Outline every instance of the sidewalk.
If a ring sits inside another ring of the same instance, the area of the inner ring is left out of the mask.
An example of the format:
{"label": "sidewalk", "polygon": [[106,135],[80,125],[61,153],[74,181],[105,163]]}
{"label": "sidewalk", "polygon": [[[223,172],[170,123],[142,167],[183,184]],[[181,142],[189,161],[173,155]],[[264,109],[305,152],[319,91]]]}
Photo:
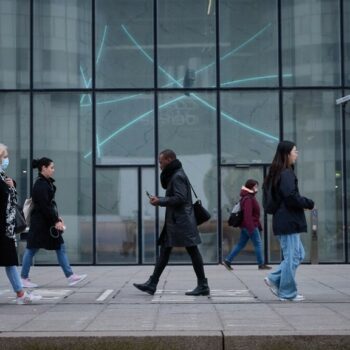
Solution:
{"label": "sidewalk", "polygon": [[5,275],[4,268],[0,269],[0,349],[27,349],[31,343],[31,349],[191,349],[297,349],[350,349],[350,265],[303,265],[298,269],[297,276],[300,291],[307,299],[302,302],[280,302],[263,283],[267,271],[259,271],[256,266],[237,266],[233,272],[229,272],[221,265],[205,267],[211,290],[211,297],[189,297],[184,295],[185,291],[195,287],[196,279],[191,266],[168,266],[164,272],[154,296],[143,293],[133,287],[132,283],[147,281],[153,266],[100,267],[92,266],[73,267],[76,273],[88,273],[86,280],[73,287],[68,287],[60,267],[34,267],[31,271],[32,280],[40,285],[36,292],[43,295],[43,300],[37,305],[15,305],[13,292]]}

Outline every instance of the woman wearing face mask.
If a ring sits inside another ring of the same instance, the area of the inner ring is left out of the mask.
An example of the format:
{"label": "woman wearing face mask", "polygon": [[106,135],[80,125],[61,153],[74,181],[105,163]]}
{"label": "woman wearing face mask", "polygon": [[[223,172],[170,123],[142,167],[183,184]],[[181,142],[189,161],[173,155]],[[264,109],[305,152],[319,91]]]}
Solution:
{"label": "woman wearing face mask", "polygon": [[16,249],[15,222],[15,217],[16,213],[15,209],[17,202],[17,193],[12,179],[6,176],[5,172],[9,164],[7,146],[0,144],[0,266],[4,266],[9,280],[17,296],[16,299],[17,304],[29,304],[41,299],[41,296],[32,294],[24,291],[19,274],[17,270],[18,262],[18,258]]}
{"label": "woman wearing face mask", "polygon": [[63,220],[58,214],[55,198],[56,187],[54,184],[55,180],[52,178],[54,171],[54,164],[51,159],[43,157],[37,160],[33,160],[33,169],[38,168],[39,172],[38,177],[33,187],[32,194],[32,199],[34,207],[31,213],[31,221],[27,242],[27,247],[24,253],[22,264],[21,276],[24,287],[31,288],[36,288],[38,285],[30,281],[29,277],[29,273],[33,258],[40,248],[48,250],[55,250],[58,262],[62,269],[67,279],[69,286],[73,286],[86,278],[87,275],[80,275],[74,274],[71,267],[65,250],[65,246],[62,235],[65,228]]}
{"label": "woman wearing face mask", "polygon": [[265,264],[262,255],[262,243],[260,235],[260,231],[262,231],[262,227],[260,221],[260,209],[259,204],[255,197],[255,196],[258,191],[258,182],[252,179],[248,179],[242,188],[240,193],[241,199],[240,198],[241,208],[243,212],[243,220],[240,226],[241,229],[239,242],[235,245],[230,253],[226,257],[223,262],[223,265],[229,270],[233,270],[231,265],[233,260],[246,245],[250,238],[254,246],[256,257],[259,269],[271,269],[271,267]]}

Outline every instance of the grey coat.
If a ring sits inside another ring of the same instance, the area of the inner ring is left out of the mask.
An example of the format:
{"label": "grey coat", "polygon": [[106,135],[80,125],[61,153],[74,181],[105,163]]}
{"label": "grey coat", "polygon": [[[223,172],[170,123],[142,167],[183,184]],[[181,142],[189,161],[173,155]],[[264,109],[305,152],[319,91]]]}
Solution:
{"label": "grey coat", "polygon": [[159,205],[165,207],[166,207],[165,222],[161,235],[158,241],[159,244],[163,244],[167,247],[184,247],[195,246],[201,243],[201,239],[198,230],[192,206],[192,195],[189,181],[183,169],[178,169],[171,178],[167,187],[165,197],[160,197]]}

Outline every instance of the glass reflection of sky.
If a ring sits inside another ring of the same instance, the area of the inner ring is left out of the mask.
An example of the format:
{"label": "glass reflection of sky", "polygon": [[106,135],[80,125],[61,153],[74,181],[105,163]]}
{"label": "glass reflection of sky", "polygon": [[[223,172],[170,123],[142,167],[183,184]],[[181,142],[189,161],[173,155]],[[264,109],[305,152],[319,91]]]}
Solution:
{"label": "glass reflection of sky", "polygon": [[[96,138],[97,146],[97,154],[100,154],[101,147],[119,134],[135,124],[144,118],[153,115],[154,109],[152,109],[136,117],[113,132],[102,141]],[[279,138],[240,121],[224,111],[220,111],[222,116],[229,121],[243,128],[259,135],[267,138],[274,142],[278,142]],[[220,57],[220,62],[230,57],[260,36],[272,25],[269,23],[242,44]],[[278,79],[278,75],[267,75],[263,76],[259,76],[246,78],[222,83],[221,86],[230,86],[247,82],[272,79]],[[154,63],[154,60],[141,46],[128,30],[125,25],[120,25],[123,31],[131,41],[150,63]],[[177,80],[158,64],[159,71],[165,75],[171,82],[161,87],[169,87],[174,84],[178,87],[183,88],[183,78]],[[114,99],[97,102],[97,105],[110,104],[118,103],[136,98],[144,94],[139,93]],[[96,60],[96,66],[100,62],[107,35],[108,27],[106,24],[102,37]],[[190,96],[207,108],[216,111],[216,107],[212,105],[205,100],[194,93],[189,93]],[[82,107],[91,106],[92,101],[90,94],[83,94],[80,103]],[[159,110],[165,108],[188,96],[184,95],[173,99],[159,106]],[[215,61],[195,71],[195,75],[201,73],[215,66]],[[82,67],[79,68],[86,88],[90,88],[91,78],[87,81]],[[284,79],[293,76],[290,74],[283,74]],[[89,157],[93,152],[89,152],[83,158]],[[89,103],[83,103],[87,96]]]}

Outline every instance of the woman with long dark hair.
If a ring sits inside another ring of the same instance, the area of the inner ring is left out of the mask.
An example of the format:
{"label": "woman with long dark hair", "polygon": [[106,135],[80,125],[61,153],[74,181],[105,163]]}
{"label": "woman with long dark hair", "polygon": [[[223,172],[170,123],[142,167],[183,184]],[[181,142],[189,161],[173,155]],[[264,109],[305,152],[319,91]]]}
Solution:
{"label": "woman with long dark hair", "polygon": [[86,278],[86,275],[80,275],[74,274],[71,267],[65,250],[65,246],[62,235],[65,229],[63,219],[59,216],[55,199],[56,186],[54,184],[55,180],[52,177],[55,170],[53,161],[48,158],[44,157],[37,160],[33,160],[33,169],[38,168],[39,173],[36,181],[33,187],[32,196],[32,200],[34,204],[34,208],[31,213],[30,227],[27,242],[27,246],[23,256],[21,276],[24,287],[30,288],[34,288],[39,285],[31,282],[29,278],[29,273],[33,258],[40,248],[48,250],[55,250],[58,262],[62,269],[68,281],[68,285],[73,286]]}
{"label": "woman with long dark hair", "polygon": [[283,259],[279,266],[264,279],[265,283],[269,286],[271,291],[282,300],[301,301],[305,298],[298,292],[297,285],[295,279],[296,270],[304,258],[305,252],[299,234],[307,231],[307,226],[304,209],[314,209],[314,201],[300,195],[298,187],[298,181],[294,171],[294,165],[298,157],[298,153],[295,143],[288,141],[281,141],[278,145],[274,158],[264,182],[264,190],[268,189],[272,192],[277,203],[276,209],[273,214],[273,231],[279,240],[283,255]]}
{"label": "woman with long dark hair", "polygon": [[6,175],[6,170],[9,164],[9,160],[7,146],[3,144],[0,144],[0,266],[4,266],[8,278],[16,295],[16,304],[30,304],[41,299],[41,296],[24,291],[20,276],[17,269],[18,263],[16,234],[15,236],[17,194],[14,180]]}

